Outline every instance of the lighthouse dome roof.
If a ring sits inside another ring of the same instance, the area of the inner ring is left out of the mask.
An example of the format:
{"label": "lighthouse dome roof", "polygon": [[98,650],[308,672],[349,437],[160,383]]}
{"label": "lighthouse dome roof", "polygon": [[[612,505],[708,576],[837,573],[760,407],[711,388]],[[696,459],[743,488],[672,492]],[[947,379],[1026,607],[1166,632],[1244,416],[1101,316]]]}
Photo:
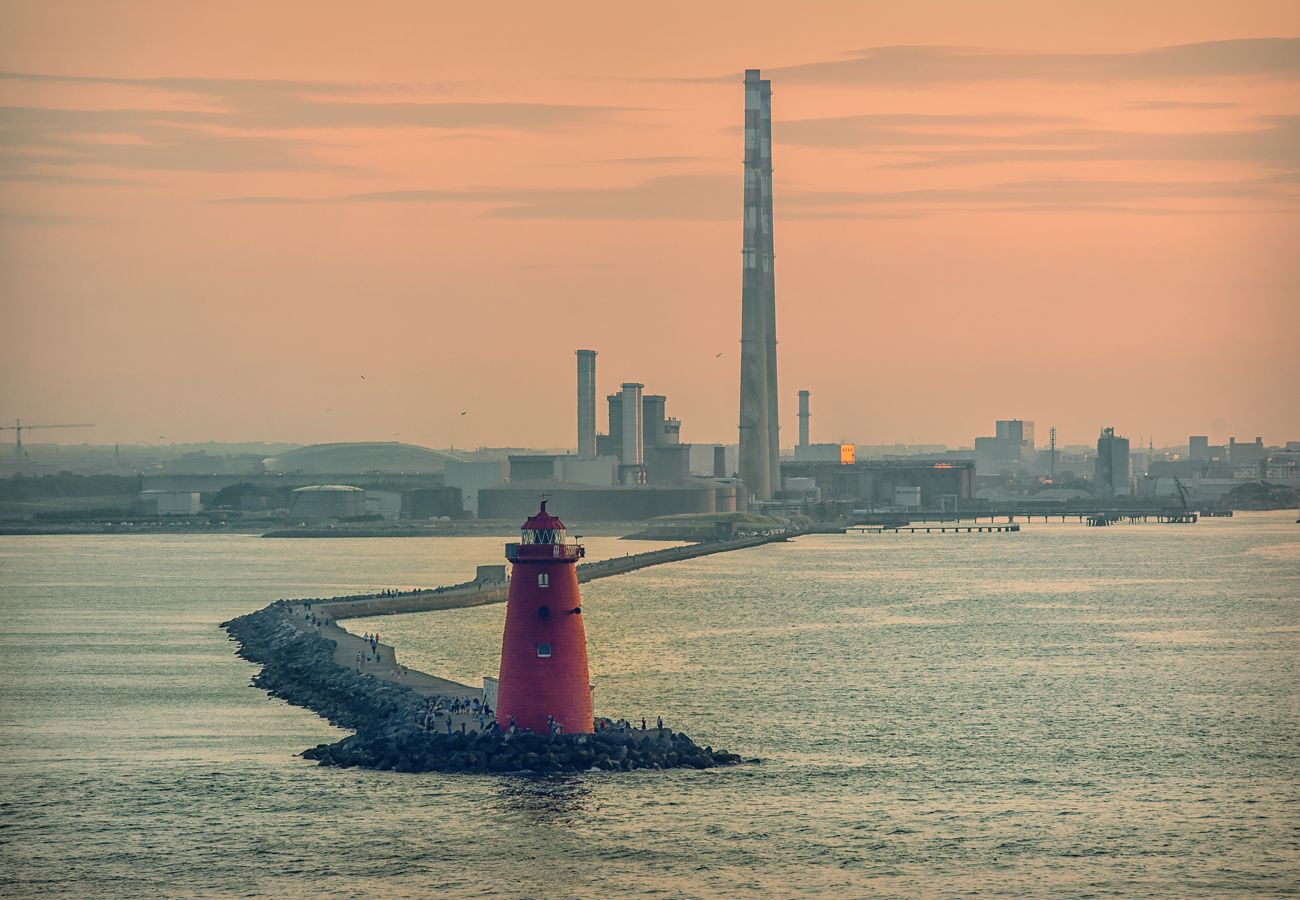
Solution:
{"label": "lighthouse dome roof", "polygon": [[564,530],[565,526],[559,518],[548,513],[546,507],[548,500],[541,500],[539,512],[526,520],[522,526],[523,530],[540,531],[553,531]]}

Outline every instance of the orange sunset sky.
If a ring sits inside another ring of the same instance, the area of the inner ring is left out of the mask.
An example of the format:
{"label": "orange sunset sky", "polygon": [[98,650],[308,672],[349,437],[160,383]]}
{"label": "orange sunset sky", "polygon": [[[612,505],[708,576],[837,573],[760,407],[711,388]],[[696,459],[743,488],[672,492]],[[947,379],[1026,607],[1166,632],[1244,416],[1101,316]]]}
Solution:
{"label": "orange sunset sky", "polygon": [[966,444],[1007,416],[1058,426],[1063,443],[1091,442],[1102,425],[1171,445],[1191,434],[1300,439],[1300,3],[1278,2],[557,3],[4,3],[0,31],[0,288],[3,298],[0,418],[98,423],[94,431],[62,433],[61,441],[400,440],[435,446],[574,445],[574,348],[597,348],[601,395],[632,379],[666,396],[688,442],[736,441],[740,298],[742,69],[758,67],[773,81],[778,323],[783,445],[794,443],[796,390],[813,392],[813,440]]}

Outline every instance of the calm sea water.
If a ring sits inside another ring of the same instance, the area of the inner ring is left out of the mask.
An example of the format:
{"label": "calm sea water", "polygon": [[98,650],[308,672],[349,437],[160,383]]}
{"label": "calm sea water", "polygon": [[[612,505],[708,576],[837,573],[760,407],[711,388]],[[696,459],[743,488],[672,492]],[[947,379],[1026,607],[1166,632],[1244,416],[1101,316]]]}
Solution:
{"label": "calm sea water", "polygon": [[[656,568],[583,587],[598,712],[631,718],[659,716],[702,741],[764,761],[719,771],[581,775],[554,779],[396,774],[317,768],[294,754],[343,733],[248,686],[254,667],[238,659],[217,623],[278,598],[452,582],[500,556],[500,539],[266,540],[243,536],[0,537],[0,893],[9,895],[194,896],[693,896],[1224,895],[1294,893],[1300,883],[1300,534],[1292,514],[1250,514],[1188,526],[1033,525],[1020,534],[823,536]],[[380,629],[410,665],[470,682],[495,669],[504,606],[353,621],[354,630]],[[590,539],[593,557],[642,549],[625,541]]]}

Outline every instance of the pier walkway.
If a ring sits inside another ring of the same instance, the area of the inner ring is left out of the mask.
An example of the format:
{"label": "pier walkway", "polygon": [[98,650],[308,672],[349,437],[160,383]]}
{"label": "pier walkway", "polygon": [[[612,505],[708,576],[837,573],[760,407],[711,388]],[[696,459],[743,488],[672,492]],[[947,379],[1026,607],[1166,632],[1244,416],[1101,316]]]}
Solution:
{"label": "pier walkway", "polygon": [[[353,596],[313,601],[313,609],[333,620],[361,617],[462,608],[504,602],[508,593],[508,582],[467,582],[430,590]],[[653,566],[784,541],[809,531],[791,529],[721,541],[677,546],[577,565],[579,583],[622,574]]]}
{"label": "pier walkway", "polygon": [[[396,648],[380,641],[377,646],[379,661],[363,661],[359,670],[380,679],[406,685],[422,696],[455,697],[468,698],[481,695],[481,688],[476,688],[407,668],[404,675],[399,665]],[[357,669],[357,654],[361,652],[363,660],[371,653],[370,645],[362,636],[356,635],[339,626],[323,609],[324,604],[312,602],[311,612],[318,618],[328,618],[328,623],[312,625],[305,604],[297,603],[289,606],[289,622],[304,632],[318,634],[335,642],[334,663],[345,668]]]}
{"label": "pier walkway", "polygon": [[888,532],[897,533],[901,532],[914,533],[996,533],[1019,532],[1022,526],[1013,522],[1009,524],[969,525],[870,525],[852,526],[845,529],[845,533],[869,533],[880,534]]}
{"label": "pier walkway", "polygon": [[1025,507],[988,511],[953,512],[949,511],[870,512],[857,511],[852,527],[861,526],[902,526],[917,523],[956,523],[968,521],[977,523],[983,520],[993,523],[1000,520],[1010,523],[1020,520],[1031,522],[1038,520],[1067,522],[1072,520],[1082,524],[1092,524],[1091,519],[1104,518],[1111,522],[1144,523],[1153,521],[1159,523],[1195,523],[1198,517],[1196,510],[1177,510],[1166,508],[1136,508],[1054,509],[1039,507]]}

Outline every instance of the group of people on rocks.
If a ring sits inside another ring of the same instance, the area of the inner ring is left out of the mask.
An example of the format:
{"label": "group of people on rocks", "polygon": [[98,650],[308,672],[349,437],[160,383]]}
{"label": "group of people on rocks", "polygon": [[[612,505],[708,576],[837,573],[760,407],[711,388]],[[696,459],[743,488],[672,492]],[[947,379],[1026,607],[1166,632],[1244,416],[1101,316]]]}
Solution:
{"label": "group of people on rocks", "polygon": [[[511,716],[508,723],[497,724],[494,711],[487,702],[477,698],[427,698],[417,712],[417,722],[423,731],[454,733],[454,717],[458,715],[478,718],[478,730],[483,732],[499,729],[509,735],[532,733],[531,729],[519,725],[515,716]],[[634,732],[638,730],[634,724],[625,719],[613,720],[598,717],[594,723],[596,732]],[[548,715],[546,722],[547,733],[551,735],[561,735],[565,733],[563,725],[552,715]],[[639,730],[643,732],[650,730],[648,720],[642,717]],[[664,730],[663,717],[659,716],[656,721],[656,728],[660,733]],[[460,731],[465,734],[469,723],[461,721]],[[445,722],[438,721],[445,717]]]}
{"label": "group of people on rocks", "polygon": [[[494,713],[488,703],[479,699],[452,698],[444,707],[443,702],[447,698],[427,698],[416,714],[422,731],[440,731],[437,720],[444,716],[446,733],[451,734],[454,728],[453,717],[457,715],[469,717],[478,716],[478,731],[486,731],[496,726]],[[462,721],[460,729],[463,733],[467,731],[468,722]]]}
{"label": "group of people on rocks", "polygon": [[[598,718],[595,723],[597,731],[613,731],[624,733],[637,730],[634,725],[624,718],[614,721],[604,718]],[[664,723],[661,715],[657,719],[657,730],[661,732],[664,730]],[[647,731],[647,719],[642,717],[639,731]]]}

